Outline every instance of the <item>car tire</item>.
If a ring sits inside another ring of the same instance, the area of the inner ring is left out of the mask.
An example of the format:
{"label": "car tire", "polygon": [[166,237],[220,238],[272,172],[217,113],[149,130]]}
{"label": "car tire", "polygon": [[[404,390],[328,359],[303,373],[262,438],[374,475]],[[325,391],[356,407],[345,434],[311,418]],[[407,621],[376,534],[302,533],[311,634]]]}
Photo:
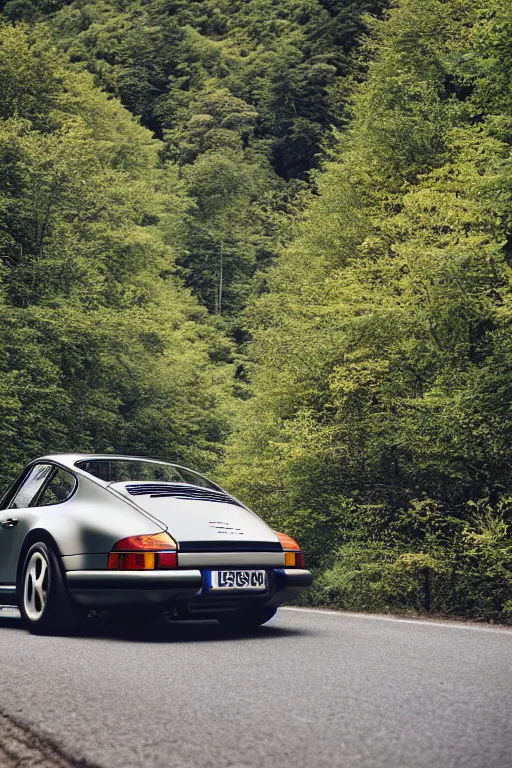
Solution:
{"label": "car tire", "polygon": [[240,611],[235,611],[218,615],[217,619],[223,627],[232,631],[247,631],[255,629],[269,621],[275,614],[277,609],[272,607],[263,607],[255,609]]}
{"label": "car tire", "polygon": [[85,610],[81,609],[70,597],[64,579],[59,558],[47,543],[40,541],[31,546],[25,556],[18,586],[18,595],[19,609],[26,626],[32,634],[52,634],[69,631],[77,627],[85,615]]}

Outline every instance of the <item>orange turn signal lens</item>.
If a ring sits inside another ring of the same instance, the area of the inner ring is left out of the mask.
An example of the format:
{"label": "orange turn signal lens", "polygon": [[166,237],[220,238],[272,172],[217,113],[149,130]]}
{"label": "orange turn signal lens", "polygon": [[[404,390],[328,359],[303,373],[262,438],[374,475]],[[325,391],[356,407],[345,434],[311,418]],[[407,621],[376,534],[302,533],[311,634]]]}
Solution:
{"label": "orange turn signal lens", "polygon": [[300,547],[296,541],[289,536],[285,534],[275,531],[275,535],[276,534],[284,551],[300,551]]}
{"label": "orange turn signal lens", "polygon": [[300,549],[299,544],[292,538],[286,534],[280,533],[275,531],[284,552],[285,567],[289,567],[304,568],[305,566],[304,556]]}
{"label": "orange turn signal lens", "polygon": [[168,533],[164,532],[151,535],[144,535],[128,537],[120,540],[113,546],[113,551],[134,551],[147,550],[151,551],[166,550],[172,550],[177,548],[175,542]]}
{"label": "orange turn signal lens", "polygon": [[111,552],[109,555],[108,566],[109,569],[127,570],[155,570],[155,553],[149,552],[131,552],[115,553]]}

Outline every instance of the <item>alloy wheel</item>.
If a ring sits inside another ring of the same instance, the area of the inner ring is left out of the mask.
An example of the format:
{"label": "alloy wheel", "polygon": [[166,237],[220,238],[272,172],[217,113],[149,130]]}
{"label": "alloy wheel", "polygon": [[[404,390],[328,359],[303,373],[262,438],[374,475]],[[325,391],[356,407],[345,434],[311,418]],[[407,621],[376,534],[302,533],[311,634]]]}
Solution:
{"label": "alloy wheel", "polygon": [[49,564],[44,554],[40,551],[34,551],[27,566],[25,573],[23,597],[23,603],[25,612],[28,618],[32,621],[37,621],[41,619],[45,610],[48,599]]}

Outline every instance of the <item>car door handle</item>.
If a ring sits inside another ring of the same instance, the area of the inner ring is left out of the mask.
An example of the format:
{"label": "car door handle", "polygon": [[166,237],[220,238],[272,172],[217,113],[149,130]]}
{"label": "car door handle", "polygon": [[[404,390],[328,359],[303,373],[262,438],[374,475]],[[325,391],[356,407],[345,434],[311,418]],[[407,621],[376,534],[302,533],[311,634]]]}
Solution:
{"label": "car door handle", "polygon": [[15,527],[18,523],[19,521],[18,519],[8,518],[7,520],[1,521],[0,522],[0,526],[6,528],[11,528]]}

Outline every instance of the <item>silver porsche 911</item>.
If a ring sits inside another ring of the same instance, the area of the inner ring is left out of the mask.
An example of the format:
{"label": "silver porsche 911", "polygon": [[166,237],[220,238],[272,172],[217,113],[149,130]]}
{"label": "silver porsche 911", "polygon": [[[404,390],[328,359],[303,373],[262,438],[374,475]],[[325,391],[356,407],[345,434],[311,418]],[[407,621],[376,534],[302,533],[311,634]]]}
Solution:
{"label": "silver porsche 911", "polygon": [[304,568],[304,558],[297,543],[287,535],[275,532],[247,507],[217,485],[188,468],[152,459],[110,455],[59,454],[39,458],[30,463],[0,502],[0,605],[17,605],[28,628],[33,632],[66,631],[93,609],[107,609],[125,616],[164,614],[171,619],[213,618],[234,628],[253,628],[266,622],[275,614],[276,608],[312,585],[312,574]]}

